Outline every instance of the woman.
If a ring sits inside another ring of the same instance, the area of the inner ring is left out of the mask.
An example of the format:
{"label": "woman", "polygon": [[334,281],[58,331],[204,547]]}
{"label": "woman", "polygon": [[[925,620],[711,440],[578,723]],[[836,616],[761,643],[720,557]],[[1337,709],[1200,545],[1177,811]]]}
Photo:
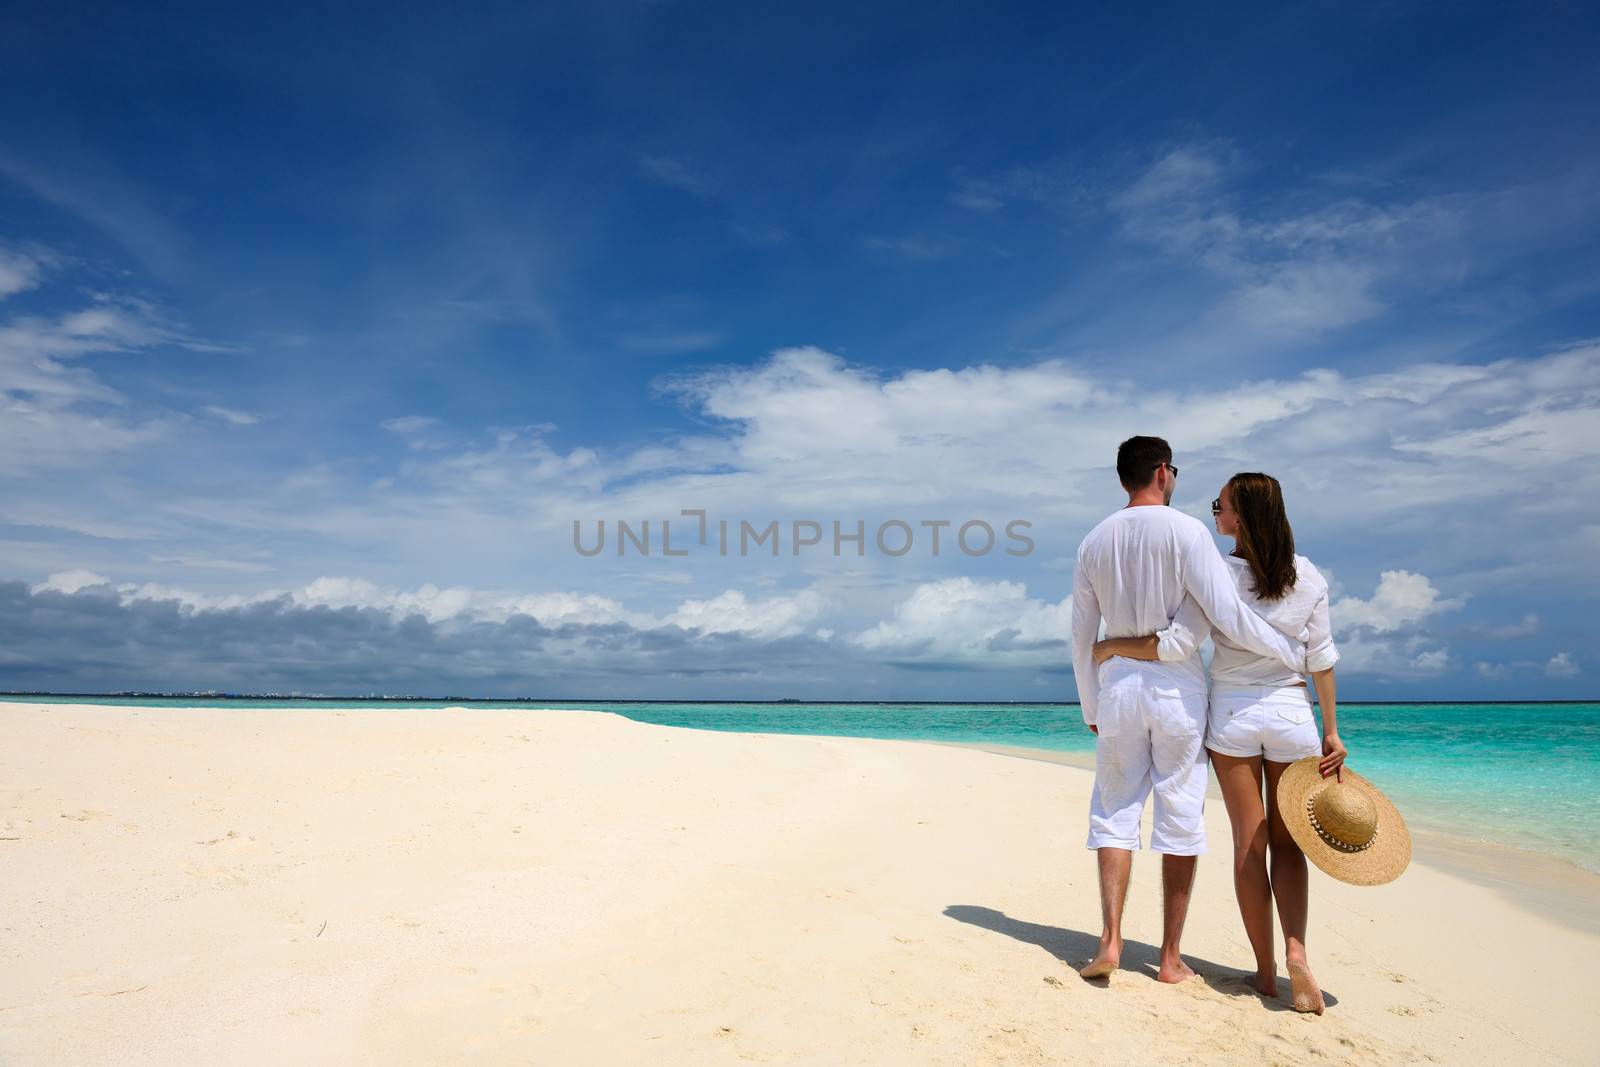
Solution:
{"label": "woman", "polygon": [[1239,907],[1256,959],[1255,989],[1264,996],[1278,996],[1272,914],[1274,898],[1285,933],[1287,962],[1295,1011],[1323,1013],[1325,1001],[1305,958],[1308,888],[1306,860],[1277,811],[1277,786],[1282,773],[1296,760],[1321,753],[1319,768],[1323,778],[1335,773],[1348,754],[1338,735],[1333,664],[1339,655],[1331,639],[1326,581],[1306,557],[1297,555],[1278,480],[1261,473],[1238,473],[1229,480],[1211,506],[1219,533],[1236,539],[1228,560],[1242,599],[1273,626],[1294,639],[1306,635],[1308,665],[1321,709],[1323,735],[1319,740],[1305,679],[1280,663],[1248,652],[1214,632],[1200,608],[1187,599],[1170,629],[1146,637],[1101,640],[1095,647],[1097,663],[1116,655],[1140,659],[1183,659],[1193,654],[1207,635],[1214,641],[1206,748],[1210,753],[1231,822],[1234,842],[1234,877]]}

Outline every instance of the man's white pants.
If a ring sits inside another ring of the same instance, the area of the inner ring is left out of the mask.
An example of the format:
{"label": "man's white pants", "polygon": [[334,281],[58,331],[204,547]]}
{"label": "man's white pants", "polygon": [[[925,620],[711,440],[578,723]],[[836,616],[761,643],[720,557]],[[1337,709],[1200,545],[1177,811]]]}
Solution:
{"label": "man's white pants", "polygon": [[1207,781],[1207,757],[1204,745],[1207,705],[1206,691],[1188,692],[1167,682],[1119,672],[1120,676],[1100,690],[1097,724],[1096,777],[1091,803],[1088,849],[1110,847],[1137,850],[1141,847],[1141,817],[1146,799],[1155,792],[1150,848],[1154,852],[1177,855],[1198,855],[1206,851],[1203,811]]}

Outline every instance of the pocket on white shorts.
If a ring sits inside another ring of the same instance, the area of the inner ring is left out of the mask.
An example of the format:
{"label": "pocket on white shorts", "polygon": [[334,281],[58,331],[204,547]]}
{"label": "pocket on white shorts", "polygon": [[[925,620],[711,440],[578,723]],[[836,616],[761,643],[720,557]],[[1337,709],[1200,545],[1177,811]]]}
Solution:
{"label": "pocket on white shorts", "polygon": [[1277,713],[1282,719],[1295,724],[1302,724],[1310,722],[1313,716],[1312,708],[1309,702],[1303,703],[1291,703],[1285,702],[1278,706]]}

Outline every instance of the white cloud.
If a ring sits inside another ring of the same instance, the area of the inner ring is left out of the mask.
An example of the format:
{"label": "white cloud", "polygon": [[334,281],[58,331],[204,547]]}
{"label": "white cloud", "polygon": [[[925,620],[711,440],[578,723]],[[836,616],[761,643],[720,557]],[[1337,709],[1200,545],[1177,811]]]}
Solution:
{"label": "white cloud", "polygon": [[[663,388],[686,399],[697,411],[731,423],[725,435],[738,473],[716,480],[736,494],[743,474],[785,504],[900,507],[942,501],[1020,501],[1039,514],[1081,522],[1104,512],[1115,492],[1105,475],[1117,442],[1131,432],[1159,429],[1187,459],[1196,479],[1211,471],[1212,485],[1180,480],[1180,495],[1207,502],[1226,473],[1265,466],[1278,473],[1293,496],[1296,522],[1347,524],[1362,531],[1391,515],[1403,521],[1424,513],[1523,495],[1552,497],[1553,476],[1528,449],[1477,451],[1446,447],[1469,426],[1488,436],[1548,420],[1553,402],[1600,427],[1600,345],[1535,359],[1487,364],[1424,364],[1356,377],[1318,369],[1287,379],[1164,389],[1090,373],[1084,365],[1058,358],[1003,368],[981,364],[958,369],[912,370],[886,376],[816,348],[784,349],[757,366],[720,368],[664,379]],[[1568,427],[1565,414],[1547,437],[1571,433],[1570,450],[1590,449],[1590,431]],[[1580,514],[1582,493],[1549,498],[1540,507]],[[1600,485],[1600,473],[1579,471],[1577,476]]]}
{"label": "white cloud", "polygon": [[1595,419],[1594,398],[1592,394],[1553,398],[1535,408],[1485,426],[1452,432],[1430,440],[1402,443],[1404,449],[1435,458],[1447,457],[1462,461],[1489,454],[1499,463],[1529,467],[1589,460],[1600,454],[1600,420]]}
{"label": "white cloud", "polygon": [[[627,585],[598,563],[580,566],[570,547],[572,519],[674,518],[683,507],[705,507],[713,518],[865,520],[869,530],[884,519],[1029,519],[1039,548],[1025,568],[1067,558],[1084,530],[1120,502],[1110,466],[1117,442],[1131,432],[1162,431],[1180,451],[1179,506],[1199,515],[1231,471],[1264,468],[1282,478],[1302,551],[1348,575],[1371,560],[1402,576],[1365,597],[1335,598],[1342,649],[1355,630],[1389,637],[1461,606],[1461,589],[1513,620],[1530,614],[1529,589],[1558,584],[1594,589],[1592,501],[1600,494],[1600,474],[1591,463],[1552,469],[1538,452],[1515,448],[1470,454],[1435,445],[1456,435],[1572,409],[1600,419],[1600,346],[1589,345],[1525,360],[1424,364],[1354,376],[1319,369],[1280,379],[1155,388],[1073,360],[885,371],[815,348],[783,349],[754,366],[712,368],[662,379],[661,389],[687,406],[696,434],[647,436],[641,446],[613,447],[599,434],[558,448],[547,425],[495,429],[390,463],[339,456],[286,476],[240,477],[225,503],[209,493],[139,495],[143,544],[43,563],[41,571],[81,560],[100,569],[146,564],[150,556],[234,558],[241,544],[274,545],[279,570],[304,583],[319,574],[359,573],[378,557],[386,585],[420,594],[418,578],[434,579],[422,613],[449,611],[448,589],[497,587],[503,574],[516,573],[534,586],[617,596]],[[909,587],[949,576],[960,563],[946,529],[941,562],[917,553],[890,572],[871,558],[848,572],[830,557],[807,566],[828,573],[839,611],[819,621],[841,635],[871,630],[883,615],[882,592],[893,575]],[[51,524],[89,530],[127,522],[132,494],[64,493],[46,509]],[[1439,520],[1462,514],[1492,521],[1499,544],[1540,543],[1541,555],[1525,572],[1474,575],[1486,554],[1482,524]],[[728,586],[729,560],[687,559],[678,572],[703,601]],[[1366,661],[1398,670],[1433,646]],[[409,415],[390,428],[426,437],[429,416]]]}
{"label": "white cloud", "polygon": [[1581,672],[1580,668],[1572,660],[1570,652],[1563,651],[1556,654],[1545,664],[1545,671],[1549,676],[1559,678],[1570,678],[1578,676]]}
{"label": "white cloud", "polygon": [[1420,673],[1429,674],[1441,673],[1450,668],[1453,662],[1451,654],[1445,649],[1435,649],[1421,652],[1411,660],[1412,664]]}
{"label": "white cloud", "polygon": [[[1441,613],[1459,610],[1468,597],[1443,598],[1428,576],[1403,570],[1384,571],[1371,598],[1343,595],[1334,600],[1329,610],[1341,656],[1337,669],[1343,674],[1392,678],[1413,678],[1437,675],[1454,668],[1457,661],[1449,649],[1438,645],[1425,624]],[[1480,676],[1491,677],[1492,665],[1479,662],[1474,668]]]}
{"label": "white cloud", "polygon": [[[655,437],[636,447],[552,446],[547,425],[495,430],[464,446],[443,442],[390,468],[322,463],[233,496],[225,508],[209,497],[173,503],[161,515],[232,530],[313,535],[322,546],[384,545],[384,554],[413,573],[482,585],[484,575],[528,567],[530,545],[547,546],[539,564],[569,564],[572,519],[674,517],[686,506],[759,523],[791,517],[878,521],[888,517],[1034,521],[1037,564],[1068,554],[1088,525],[1116,506],[1119,495],[1110,468],[1117,441],[1131,432],[1159,429],[1178,447],[1182,469],[1177,504],[1199,514],[1231,471],[1265,468],[1282,478],[1303,550],[1321,563],[1334,543],[1371,545],[1398,572],[1438,566],[1462,589],[1461,561],[1481,557],[1482,540],[1475,523],[1438,523],[1439,514],[1493,515],[1503,541],[1538,536],[1549,555],[1533,581],[1547,581],[1593,551],[1587,504],[1600,490],[1600,473],[1583,464],[1559,474],[1518,449],[1461,456],[1427,447],[1465,429],[1539,417],[1555,399],[1600,419],[1600,346],[1493,364],[1427,364],[1351,377],[1322,369],[1279,380],[1151,389],[1060,358],[1016,365],[882,372],[816,348],[784,349],[755,366],[714,368],[662,378],[661,389],[684,403],[703,430],[695,435]],[[1383,611],[1448,610],[1459,601],[1401,582],[1395,604],[1342,601],[1334,616],[1383,624]],[[423,433],[429,416],[406,416],[391,428]],[[229,555],[221,544],[181,548],[189,555]],[[1510,577],[1471,582],[1478,595]],[[90,508],[94,500],[79,498],[56,509]],[[1420,544],[1427,550],[1406,560],[1398,554]],[[459,569],[440,575],[441,558]]]}
{"label": "white cloud", "polygon": [[755,599],[730,589],[713,598],[684,600],[662,617],[629,609],[611,597],[573,592],[518,593],[426,584],[409,590],[387,587],[362,578],[325,576],[295,589],[272,589],[246,594],[208,594],[150,582],[112,584],[110,579],[88,570],[79,569],[51,574],[46,581],[32,587],[34,592],[52,591],[72,594],[93,586],[112,586],[123,606],[146,601],[172,601],[193,612],[223,611],[284,600],[294,608],[376,609],[398,620],[417,615],[435,624],[453,621],[503,623],[518,615],[529,616],[548,627],[576,624],[588,626],[622,625],[639,631],[675,627],[703,634],[736,634],[762,642],[802,633],[825,607],[828,598],[813,590]]}
{"label": "white cloud", "polygon": [[1273,214],[1270,205],[1240,206],[1236,191],[1240,162],[1224,144],[1197,144],[1172,147],[1107,203],[1129,239],[1156,247],[1170,256],[1192,263],[1222,282],[1230,290],[1212,312],[1217,326],[1275,337],[1311,336],[1370,319],[1387,310],[1386,294],[1437,273],[1437,268],[1419,269],[1417,261],[1456,232],[1460,224],[1455,211],[1438,202],[1380,205],[1344,197],[1305,207],[1303,197],[1293,208]]}
{"label": "white cloud", "polygon": [[[416,614],[431,623],[504,623],[516,616],[530,616],[546,627],[619,625],[635,632],[677,628],[701,635],[736,635],[759,643],[807,634],[822,642],[834,639],[835,628],[812,626],[832,604],[828,595],[815,589],[757,598],[733,588],[711,598],[687,598],[660,616],[633,610],[608,597],[570,592],[523,594],[426,584],[411,590],[391,588],[361,578],[324,576],[296,589],[269,589],[249,594],[207,594],[151,582],[114,584],[103,575],[82,569],[52,574],[32,590],[74,594],[94,586],[112,588],[123,607],[145,602],[176,602],[189,612],[218,612],[282,602],[295,609],[375,609],[398,621]],[[888,661],[997,666],[1063,664],[1070,627],[1070,598],[1051,604],[1029,597],[1021,582],[979,582],[961,578],[918,585],[894,610],[893,617],[846,639],[853,647]]]}
{"label": "white cloud", "polygon": [[1365,627],[1380,634],[1402,629],[1440,612],[1457,610],[1466,602],[1466,596],[1444,599],[1426,576],[1401,570],[1383,572],[1373,597],[1369,599],[1347,596],[1332,604],[1330,610],[1336,631]]}
{"label": "white cloud", "polygon": [[440,420],[432,416],[414,415],[393,418],[382,422],[382,428],[396,434],[405,436],[436,427],[440,424]]}
{"label": "white cloud", "polygon": [[1310,333],[1361,321],[1376,316],[1384,307],[1372,292],[1375,275],[1372,269],[1361,264],[1333,261],[1289,263],[1261,277],[1242,282],[1231,299],[1231,313],[1270,332],[1287,333]]}
{"label": "white cloud", "polygon": [[718,183],[699,169],[680,159],[658,155],[646,154],[639,159],[640,172],[646,177],[660,184],[700,198],[708,198],[717,191]]}
{"label": "white cloud", "polygon": [[46,591],[74,594],[84,588],[109,584],[109,579],[92,571],[80,568],[50,574],[45,581],[32,587],[32,592],[36,594]]}
{"label": "white cloud", "polygon": [[0,323],[0,474],[88,466],[109,453],[128,450],[167,437],[177,421],[161,414],[143,417],[130,413],[130,402],[91,370],[74,362],[88,355],[136,352],[163,344],[197,345],[163,321],[154,308],[142,301],[100,295],[93,304],[50,317],[19,315]]}
{"label": "white cloud", "polygon": [[50,259],[44,255],[0,247],[0,299],[34,288],[38,283]]}
{"label": "white cloud", "polygon": [[1167,215],[1192,215],[1192,202],[1213,192],[1224,177],[1224,164],[1214,146],[1184,145],[1170,150],[1158,159],[1125,190],[1112,198],[1112,207],[1119,211],[1142,219],[1138,213],[1153,209]]}
{"label": "white cloud", "polygon": [[207,414],[236,426],[242,426],[255,425],[261,421],[261,417],[255,414],[235,409],[214,405],[209,405],[201,409]]}
{"label": "white cloud", "polygon": [[851,639],[860,647],[899,659],[949,664],[994,665],[1022,662],[1063,664],[1069,654],[1067,647],[1070,637],[1070,596],[1054,604],[1028,597],[1025,584],[1007,581],[981,582],[962,577],[920,584],[894,610],[893,617],[857,634]]}
{"label": "white cloud", "polygon": [[821,594],[808,590],[792,596],[778,596],[759,601],[751,601],[739,590],[729,590],[716,597],[705,600],[687,600],[666,618],[666,622],[704,633],[738,633],[761,639],[772,639],[799,634],[821,612],[825,602]]}

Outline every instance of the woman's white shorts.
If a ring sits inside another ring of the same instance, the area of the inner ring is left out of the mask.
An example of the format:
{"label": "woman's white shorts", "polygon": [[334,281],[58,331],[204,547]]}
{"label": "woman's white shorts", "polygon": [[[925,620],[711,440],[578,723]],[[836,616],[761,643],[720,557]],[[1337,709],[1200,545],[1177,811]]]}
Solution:
{"label": "woman's white shorts", "polygon": [[1210,697],[1206,746],[1213,753],[1241,758],[1259,756],[1273,762],[1288,763],[1323,751],[1308,689],[1302,686],[1258,687],[1214,687]]}

